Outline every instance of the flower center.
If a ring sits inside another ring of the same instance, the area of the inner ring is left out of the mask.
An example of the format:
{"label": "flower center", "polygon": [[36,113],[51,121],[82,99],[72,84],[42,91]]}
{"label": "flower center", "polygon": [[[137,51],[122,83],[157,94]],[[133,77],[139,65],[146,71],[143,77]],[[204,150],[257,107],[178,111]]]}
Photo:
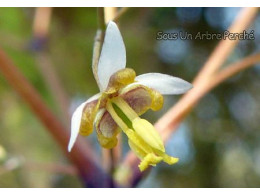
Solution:
{"label": "flower center", "polygon": [[141,171],[145,170],[149,165],[155,166],[158,163],[163,160],[169,164],[175,164],[179,159],[168,156],[165,152],[165,149],[162,140],[153,125],[146,120],[140,118],[137,114],[123,99],[119,97],[111,98],[107,103],[106,108],[114,120],[117,124],[127,136],[129,140],[129,145],[132,149],[142,161],[139,166]]}

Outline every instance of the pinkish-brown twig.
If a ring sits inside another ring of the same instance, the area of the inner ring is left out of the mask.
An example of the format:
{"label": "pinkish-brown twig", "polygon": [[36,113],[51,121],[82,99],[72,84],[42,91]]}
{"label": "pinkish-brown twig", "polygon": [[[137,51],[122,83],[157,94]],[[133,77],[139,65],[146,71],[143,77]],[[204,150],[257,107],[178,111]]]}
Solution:
{"label": "pinkish-brown twig", "polygon": [[115,22],[118,22],[121,17],[129,10],[129,7],[122,7],[124,8],[120,8],[117,12],[115,16],[114,16],[112,20]]}
{"label": "pinkish-brown twig", "polygon": [[47,52],[46,49],[48,38],[49,28],[51,20],[52,8],[50,7],[40,7],[35,9],[35,14],[33,24],[33,39],[34,49],[36,51],[35,56],[36,64],[41,74],[46,85],[55,101],[58,106],[60,112],[59,113],[60,117],[65,125],[68,126],[70,121],[69,110],[69,99],[55,69]]}
{"label": "pinkish-brown twig", "polygon": [[[202,69],[198,74],[193,83],[195,86],[199,83],[200,84],[210,77],[213,74],[221,67],[233,50],[238,43],[239,41],[238,39],[234,40],[231,40],[227,38],[228,39],[222,40],[221,40],[204,65]],[[231,33],[242,33],[251,23],[257,14],[258,8],[243,8],[237,16],[235,20],[232,24],[228,30]]]}

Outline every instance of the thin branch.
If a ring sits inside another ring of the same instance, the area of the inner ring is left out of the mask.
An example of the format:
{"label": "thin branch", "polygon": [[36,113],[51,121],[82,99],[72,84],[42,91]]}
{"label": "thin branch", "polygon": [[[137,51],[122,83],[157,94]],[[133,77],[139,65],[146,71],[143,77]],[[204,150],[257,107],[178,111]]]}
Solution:
{"label": "thin branch", "polygon": [[[184,95],[177,104],[172,107],[169,111],[156,122],[155,127],[160,133],[164,142],[168,139],[172,133],[177,128],[180,123],[196,104],[205,93],[205,89],[207,86],[214,73],[220,68],[234,48],[237,45],[238,41],[231,41],[227,39],[221,41],[217,46],[208,60],[205,64],[203,69],[200,72],[196,78],[193,83],[194,88]],[[253,20],[257,13],[257,8],[244,8],[239,14],[237,18],[228,31],[233,32],[242,32]],[[128,175],[130,181],[129,182],[130,186],[135,186],[144,176],[145,172],[140,172],[137,167],[139,161],[137,157],[131,152],[129,152],[124,161],[123,166],[130,169],[132,171],[129,171],[130,176]]]}
{"label": "thin branch", "polygon": [[101,87],[98,77],[97,72],[98,68],[98,64],[101,50],[104,37],[104,32],[102,30],[98,29],[96,33],[95,39],[94,42],[93,50],[92,63],[92,69],[94,77],[99,87],[100,89]]}
{"label": "thin branch", "polygon": [[45,49],[47,45],[48,35],[52,12],[52,8],[48,7],[40,7],[35,9],[35,15],[33,25],[33,45],[32,49],[36,52],[35,58],[37,66],[47,86],[60,110],[59,114],[65,125],[68,126],[70,120],[69,111],[69,99],[63,85],[59,78],[48,54]]}
{"label": "thin branch", "polygon": [[79,174],[77,169],[74,166],[70,165],[53,163],[39,162],[26,161],[24,158],[18,157],[13,157],[8,159],[7,159],[0,168],[0,175],[16,170],[17,168],[21,168],[23,167],[30,171],[40,171],[54,173],[58,173],[70,175],[77,175]]}
{"label": "thin branch", "polygon": [[105,21],[105,17],[104,8],[100,7],[97,8],[98,20],[98,29],[103,30],[101,31],[105,31],[106,25]]}
{"label": "thin branch", "polygon": [[114,167],[117,167],[121,159],[122,155],[122,134],[119,134],[117,137],[118,141],[117,146],[113,149]]}
{"label": "thin branch", "polygon": [[55,116],[48,108],[40,96],[32,85],[28,81],[20,72],[13,63],[7,55],[0,49],[0,70],[5,78],[13,88],[28,105],[32,111],[35,115],[39,119],[56,141],[59,145],[65,154],[77,168],[82,180],[86,186],[91,187],[109,187],[111,182],[111,178],[103,171],[99,165],[99,162],[97,157],[93,151],[91,146],[84,140],[80,139],[75,143],[73,150],[69,154],[67,151],[67,146],[70,136],[68,132]]}
{"label": "thin branch", "polygon": [[52,8],[50,7],[39,7],[35,9],[35,14],[33,24],[33,31],[35,36],[40,37],[44,37],[48,36],[49,27],[51,19],[52,12]]}
{"label": "thin branch", "polygon": [[222,82],[245,69],[250,67],[254,65],[259,62],[260,62],[260,53],[258,53],[253,55],[252,55],[245,58],[228,66],[215,75],[215,76],[208,85],[208,91],[210,90],[221,83]]}
{"label": "thin branch", "polygon": [[124,7],[120,9],[119,10],[113,18],[112,20],[115,22],[118,22],[121,17],[129,10],[129,7]]}
{"label": "thin branch", "polygon": [[[206,85],[202,88],[196,90],[195,87],[186,95],[190,97],[191,99],[191,95],[187,95],[192,94],[193,99],[192,103],[193,102],[183,114],[178,117],[174,117],[178,111],[177,111],[176,105],[174,110],[173,108],[171,115],[166,116],[165,114],[161,119],[165,118],[165,120],[160,120],[154,125],[157,129],[161,130],[161,134],[165,142],[167,139],[172,132],[176,130],[176,128],[186,115],[188,111],[190,111],[192,107],[194,107],[199,100],[207,93],[222,82],[247,68],[254,65],[260,61],[260,53],[253,55],[240,60],[239,61],[229,65],[225,68],[214,75],[212,77]],[[169,128],[164,128],[166,127],[162,125],[169,116],[173,117],[171,121],[171,124]],[[182,102],[183,104],[189,102]]]}
{"label": "thin branch", "polygon": [[59,117],[66,126],[68,127],[70,122],[69,105],[69,99],[63,85],[60,83],[62,83],[59,78],[55,70],[51,61],[50,57],[47,52],[43,51],[38,51],[35,56],[36,64],[40,72],[43,77],[45,83],[51,94],[54,99],[55,103],[58,105],[59,111]]}
{"label": "thin branch", "polygon": [[95,38],[94,43],[93,49],[92,64],[92,69],[94,77],[99,87],[100,88],[101,88],[97,73],[98,68],[98,64],[101,51],[102,45],[104,40],[105,28],[105,21],[104,8],[100,7],[102,8],[97,8],[97,18],[98,27]]}
{"label": "thin branch", "polygon": [[111,19],[112,21],[115,16],[117,12],[117,7],[104,7],[104,17],[106,25]]}
{"label": "thin branch", "polygon": [[[204,65],[203,69],[199,72],[198,76],[195,79],[193,83],[196,85],[202,81],[203,81],[204,83],[206,78],[210,78],[212,74],[213,74],[221,67],[233,50],[238,43],[239,42],[238,38],[237,40],[224,39],[226,40],[221,40]],[[255,17],[258,11],[258,8],[243,8],[237,16],[235,20],[232,24],[228,30],[231,33],[242,33],[251,23]]]}

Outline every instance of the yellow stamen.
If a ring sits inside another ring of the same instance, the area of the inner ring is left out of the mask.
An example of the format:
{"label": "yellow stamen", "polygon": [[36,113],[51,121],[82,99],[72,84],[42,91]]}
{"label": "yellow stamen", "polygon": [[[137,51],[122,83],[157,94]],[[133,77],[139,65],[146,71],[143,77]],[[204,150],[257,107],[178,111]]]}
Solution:
{"label": "yellow stamen", "polygon": [[136,76],[136,74],[134,70],[129,68],[125,68],[118,71],[112,75],[109,81],[109,84],[106,90],[107,93],[111,93],[115,92],[121,88],[131,83],[133,83]]}
{"label": "yellow stamen", "polygon": [[156,130],[153,125],[146,120],[144,119],[137,118],[132,121],[132,123],[133,127],[137,134],[144,140],[152,147],[160,151],[165,152],[165,148],[164,147],[163,142],[159,134]]}
{"label": "yellow stamen", "polygon": [[[129,140],[131,140],[132,144],[134,144],[136,147],[137,145],[136,150],[138,146],[139,149],[147,154],[148,153],[153,153],[153,152],[152,148],[131,129],[128,129],[126,132],[126,134]],[[133,150],[137,153],[139,152],[137,151]]]}
{"label": "yellow stamen", "polygon": [[112,102],[116,104],[124,113],[132,123],[133,128],[136,133],[145,141],[151,146],[163,152],[165,152],[162,139],[161,140],[160,136],[152,124],[150,124],[147,120],[141,119],[138,116],[135,112],[122,98],[118,97],[112,99]]}
{"label": "yellow stamen", "polygon": [[115,121],[120,128],[125,132],[128,128],[127,126],[122,119],[118,116],[113,107],[110,101],[109,99],[106,105],[106,108],[107,110]]}
{"label": "yellow stamen", "polygon": [[133,152],[137,155],[139,159],[143,159],[146,155],[145,151],[144,151],[139,147],[135,144],[134,144],[129,138],[128,143]]}
{"label": "yellow stamen", "polygon": [[149,146],[137,135],[136,134],[133,130],[128,127],[122,119],[118,116],[113,107],[110,101],[108,101],[107,104],[107,109],[110,114],[115,121],[122,130],[132,142],[136,145],[140,147],[140,149],[147,153],[153,152],[151,148],[146,146]]}
{"label": "yellow stamen", "polygon": [[117,98],[113,98],[111,101],[117,105],[123,112],[124,110],[124,113],[128,118],[131,122],[132,121],[136,118],[140,118],[139,117],[135,111],[121,98],[119,97],[115,97]]}
{"label": "yellow stamen", "polygon": [[[108,101],[106,107],[107,110],[118,125],[127,136],[129,140],[128,142],[130,147],[142,161],[139,165],[139,170],[144,171],[149,165],[156,166],[156,164],[163,160],[165,162],[169,164],[173,164],[177,162],[178,158],[171,157],[165,154],[165,150],[163,142],[155,128],[147,121],[138,117],[134,110],[120,97],[116,97]],[[117,106],[120,111],[114,110]],[[119,116],[121,111],[123,116]],[[128,124],[130,120],[131,124]]]}
{"label": "yellow stamen", "polygon": [[158,92],[154,90],[150,89],[148,90],[152,99],[151,108],[153,111],[157,111],[161,109],[163,105],[164,101],[163,96]]}
{"label": "yellow stamen", "polygon": [[163,158],[152,153],[148,153],[150,154],[147,154],[143,160],[139,165],[140,166],[138,166],[141,171],[143,171],[148,168],[149,165],[156,166],[156,164],[160,162]]}

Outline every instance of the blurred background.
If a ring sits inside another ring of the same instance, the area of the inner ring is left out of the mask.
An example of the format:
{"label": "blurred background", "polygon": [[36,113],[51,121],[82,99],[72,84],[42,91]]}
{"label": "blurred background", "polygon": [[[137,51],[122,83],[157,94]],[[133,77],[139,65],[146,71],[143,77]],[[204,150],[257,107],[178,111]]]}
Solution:
{"label": "blurred background", "polygon": [[[139,187],[260,187],[260,86],[260,65],[257,65],[229,79],[205,96],[175,132],[166,146],[167,153],[180,158],[179,164],[172,166],[160,162],[140,184]],[[98,88],[92,73],[91,64],[93,42],[97,27],[96,8],[53,8],[51,17],[49,31],[47,39],[34,38],[37,33],[33,32],[35,8],[0,8],[0,45],[8,54],[26,77],[36,88],[47,104],[65,124],[69,123],[67,114],[63,112],[67,108],[71,114],[79,104],[98,92]],[[171,32],[186,31],[193,34],[200,32],[222,32],[228,28],[241,8],[131,8],[120,18],[119,25],[127,49],[127,67],[132,68],[136,71],[137,75],[149,72],[157,72],[169,74],[191,82],[199,71],[219,40],[156,40],[157,31]],[[65,157],[59,147],[27,106],[10,86],[0,72],[0,187],[82,187],[81,183]],[[240,42],[226,63],[234,62],[250,54],[256,53],[260,48],[260,14],[249,28],[255,32],[255,41],[244,40]],[[142,117],[154,122],[161,117],[181,96],[166,96],[164,107],[161,111],[155,112],[149,111]],[[94,134],[87,138],[100,154],[100,148]],[[124,154],[129,150],[126,138],[123,136],[123,150]]]}

